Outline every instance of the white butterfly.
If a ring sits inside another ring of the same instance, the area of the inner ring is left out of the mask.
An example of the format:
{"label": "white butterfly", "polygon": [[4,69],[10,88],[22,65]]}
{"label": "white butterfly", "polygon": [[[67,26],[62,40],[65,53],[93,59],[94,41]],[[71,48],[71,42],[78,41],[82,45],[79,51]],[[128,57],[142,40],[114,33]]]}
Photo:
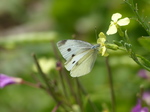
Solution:
{"label": "white butterfly", "polygon": [[70,75],[73,77],[78,77],[89,73],[92,69],[95,62],[97,55],[99,45],[100,46],[99,44],[95,45],[90,44],[90,43],[79,40],[74,40],[68,39],[70,40],[63,40],[58,42],[57,45],[57,46],[60,51],[62,55],[66,60],[65,64],[65,68],[69,71],[70,71]]}

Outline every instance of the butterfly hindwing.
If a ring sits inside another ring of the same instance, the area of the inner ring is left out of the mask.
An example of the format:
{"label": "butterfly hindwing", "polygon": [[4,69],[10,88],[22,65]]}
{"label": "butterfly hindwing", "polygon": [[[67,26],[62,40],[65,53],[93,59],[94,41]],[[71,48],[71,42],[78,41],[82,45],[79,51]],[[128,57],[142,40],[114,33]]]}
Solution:
{"label": "butterfly hindwing", "polygon": [[91,49],[88,53],[79,60],[77,64],[76,62],[76,64],[71,70],[70,75],[73,77],[78,77],[84,75],[88,73],[92,70],[94,64],[97,56],[97,51],[95,49]]}
{"label": "butterfly hindwing", "polygon": [[85,50],[92,47],[92,45],[91,44],[80,40],[74,40],[68,39],[70,40],[63,40],[58,42],[57,44],[58,48],[60,51],[62,55],[67,61],[78,54],[83,53],[81,52],[87,51]]}
{"label": "butterfly hindwing", "polygon": [[87,50],[81,53],[76,55],[70,59],[71,60],[66,61],[65,66],[68,71],[69,71],[76,65],[77,65],[78,62],[81,58],[82,60],[82,56],[83,58],[89,51],[89,49],[87,49]]}

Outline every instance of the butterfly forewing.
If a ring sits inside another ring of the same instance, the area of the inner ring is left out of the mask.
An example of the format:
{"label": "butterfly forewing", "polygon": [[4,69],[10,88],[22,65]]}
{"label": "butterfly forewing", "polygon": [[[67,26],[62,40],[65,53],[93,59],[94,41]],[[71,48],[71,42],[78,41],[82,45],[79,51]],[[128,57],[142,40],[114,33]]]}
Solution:
{"label": "butterfly forewing", "polygon": [[60,51],[63,57],[67,60],[68,60],[77,55],[78,54],[79,54],[85,51],[89,48],[90,49],[93,45],[89,43],[79,40],[73,40],[69,39],[71,40],[63,40],[58,42],[57,44],[58,48]]}

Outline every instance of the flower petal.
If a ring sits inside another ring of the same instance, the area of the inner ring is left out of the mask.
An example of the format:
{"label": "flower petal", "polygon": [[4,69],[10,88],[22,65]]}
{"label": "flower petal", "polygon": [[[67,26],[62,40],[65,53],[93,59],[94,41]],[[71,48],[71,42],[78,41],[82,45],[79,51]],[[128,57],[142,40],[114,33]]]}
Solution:
{"label": "flower petal", "polygon": [[122,19],[121,19],[116,23],[120,26],[124,26],[129,24],[130,23],[130,19],[127,17]]}
{"label": "flower petal", "polygon": [[105,45],[104,44],[106,40],[106,37],[104,33],[102,32],[100,32],[99,37],[97,40],[97,43],[101,45]]}
{"label": "flower petal", "polygon": [[105,46],[101,46],[99,50],[99,53],[103,56],[104,56],[106,51],[106,47]]}
{"label": "flower petal", "polygon": [[142,69],[140,71],[139,69],[138,76],[140,76],[142,78],[146,79],[150,78],[150,76],[148,75],[146,70]]}
{"label": "flower petal", "polygon": [[114,13],[116,14],[113,14],[111,19],[115,22],[117,22],[118,19],[122,17],[123,16],[119,13]]}
{"label": "flower petal", "polygon": [[143,107],[140,111],[141,112],[149,112],[149,109],[147,107]]}
{"label": "flower petal", "polygon": [[8,85],[12,84],[21,83],[22,81],[22,79],[21,78],[13,77],[8,76],[3,74],[0,74],[0,88],[2,88]]}
{"label": "flower petal", "polygon": [[102,32],[99,33],[99,38],[105,38],[106,40],[106,37],[104,33]]}
{"label": "flower petal", "polygon": [[144,91],[142,98],[146,103],[149,107],[150,105],[150,91],[146,91],[145,93]]}
{"label": "flower petal", "polygon": [[108,35],[115,34],[117,31],[116,25],[112,24],[111,26],[110,24],[108,31],[105,33]]}
{"label": "flower petal", "polygon": [[103,57],[106,51],[106,47],[104,45],[102,48],[102,55]]}
{"label": "flower petal", "polygon": [[149,109],[146,107],[142,107],[141,102],[139,99],[135,107],[132,108],[131,112],[149,112]]}
{"label": "flower petal", "polygon": [[141,104],[139,103],[137,103],[136,106],[133,107],[131,112],[139,112],[141,109]]}

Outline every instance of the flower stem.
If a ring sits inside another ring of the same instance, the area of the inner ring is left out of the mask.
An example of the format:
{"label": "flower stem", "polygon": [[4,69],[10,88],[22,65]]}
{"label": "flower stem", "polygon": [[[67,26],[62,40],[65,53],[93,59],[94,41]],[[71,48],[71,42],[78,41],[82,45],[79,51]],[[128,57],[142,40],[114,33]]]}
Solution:
{"label": "flower stem", "polygon": [[62,71],[61,69],[59,72],[60,79],[62,86],[65,97],[67,98],[68,94],[67,96],[67,93],[65,85],[63,76]]}
{"label": "flower stem", "polygon": [[38,62],[35,54],[33,54],[33,57],[38,70],[41,76],[45,82],[47,87],[48,87],[49,92],[52,96],[56,102],[60,101],[58,99],[53,92],[53,88],[49,85],[49,81],[45,74],[43,72]]}
{"label": "flower stem", "polygon": [[68,97],[67,92],[65,85],[64,79],[63,75],[64,75],[62,71],[62,68],[60,58],[57,51],[58,51],[54,42],[52,40],[51,42],[51,46],[52,44],[53,51],[56,57],[56,58],[60,64],[59,68],[60,66],[60,70],[58,70],[59,72],[60,80],[62,85],[63,91],[64,94],[66,98]]}
{"label": "flower stem", "polygon": [[106,65],[108,73],[108,77],[110,86],[111,96],[112,110],[112,112],[115,112],[116,108],[115,110],[115,96],[113,84],[112,74],[111,69],[109,63],[109,59],[110,58],[106,57]]}
{"label": "flower stem", "polygon": [[58,103],[51,112],[56,112],[58,109],[60,105],[60,103]]}
{"label": "flower stem", "polygon": [[79,79],[77,78],[75,78],[77,87],[77,94],[79,94],[75,96],[77,96],[77,102],[80,107],[81,111],[83,112],[83,110],[84,112],[83,107],[82,95],[81,92],[82,92],[80,88]]}
{"label": "flower stem", "polygon": [[144,101],[142,99],[143,94],[144,90],[144,88],[142,84],[140,87],[140,92],[139,97],[141,101],[141,105],[144,106]]}
{"label": "flower stem", "polygon": [[[93,102],[91,101],[89,97],[88,97],[88,101],[93,110],[93,112],[99,112],[98,108],[97,108]],[[87,92],[79,80],[77,80],[80,88],[82,92],[85,96],[88,96],[88,94]]]}
{"label": "flower stem", "polygon": [[146,23],[144,19],[141,18],[138,12],[137,4],[134,4],[133,0],[131,0],[131,3],[130,3],[126,0],[123,1],[131,8],[131,9],[134,13],[137,18],[138,21],[150,36],[150,29],[148,25],[148,23]]}
{"label": "flower stem", "polygon": [[40,85],[39,84],[35,84],[24,80],[23,79],[21,83],[35,88],[40,88]]}

